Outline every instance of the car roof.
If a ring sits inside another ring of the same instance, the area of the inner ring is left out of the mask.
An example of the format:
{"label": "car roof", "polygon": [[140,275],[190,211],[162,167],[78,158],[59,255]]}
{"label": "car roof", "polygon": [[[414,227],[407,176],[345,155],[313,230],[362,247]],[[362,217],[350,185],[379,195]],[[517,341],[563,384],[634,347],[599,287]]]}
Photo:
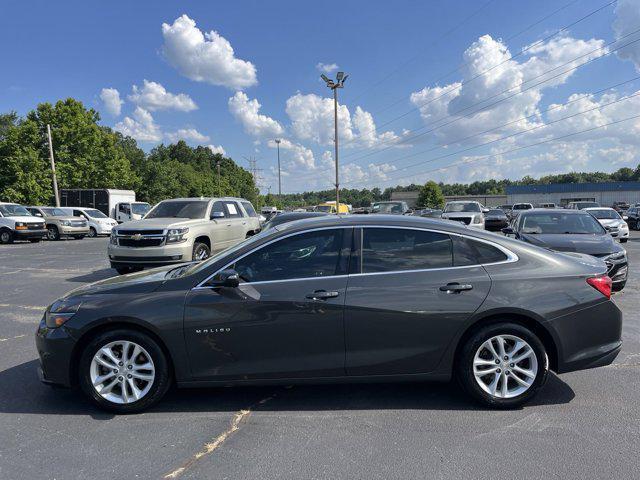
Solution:
{"label": "car roof", "polygon": [[541,214],[558,213],[564,213],[572,215],[589,215],[586,211],[587,209],[578,210],[566,209],[556,209],[536,208],[524,210],[519,215]]}
{"label": "car roof", "polygon": [[588,211],[593,210],[605,210],[616,211],[612,208],[608,207],[588,207],[582,210]]}
{"label": "car roof", "polygon": [[169,201],[223,201],[227,200],[236,201],[243,201],[248,202],[248,200],[243,198],[233,197],[187,197],[183,198],[178,198],[168,199],[162,200],[162,202]]}

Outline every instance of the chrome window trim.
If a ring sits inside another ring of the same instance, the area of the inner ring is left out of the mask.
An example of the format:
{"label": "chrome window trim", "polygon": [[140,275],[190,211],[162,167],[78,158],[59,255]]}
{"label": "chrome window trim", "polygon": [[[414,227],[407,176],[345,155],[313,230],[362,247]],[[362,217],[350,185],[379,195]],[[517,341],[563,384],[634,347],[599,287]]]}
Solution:
{"label": "chrome window trim", "polygon": [[461,266],[442,267],[410,270],[400,270],[384,272],[378,272],[362,273],[362,260],[363,234],[360,235],[360,273],[355,273],[340,275],[336,275],[321,277],[305,277],[279,280],[252,282],[249,285],[255,285],[287,282],[350,277],[351,276],[380,275],[407,273],[412,273],[470,268],[490,266],[518,262],[519,258],[515,253],[503,246],[486,239],[481,239],[473,236],[430,228],[411,227],[386,225],[357,225],[352,225],[321,227],[294,232],[287,235],[276,238],[251,250],[229,262],[195,286],[190,290],[203,289],[211,289],[204,285],[221,271],[226,269],[234,263],[262,248],[289,237],[310,232],[335,229],[348,229],[383,228],[427,231],[447,235],[451,235],[466,238],[486,244],[498,249],[506,255],[507,259],[499,262],[495,262]]}

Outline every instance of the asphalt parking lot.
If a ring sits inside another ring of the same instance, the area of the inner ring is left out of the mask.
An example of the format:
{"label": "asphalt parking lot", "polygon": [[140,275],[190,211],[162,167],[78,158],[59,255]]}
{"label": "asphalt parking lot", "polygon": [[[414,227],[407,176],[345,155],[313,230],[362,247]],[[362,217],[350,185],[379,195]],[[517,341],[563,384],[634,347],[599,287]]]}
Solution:
{"label": "asphalt parking lot", "polygon": [[204,389],[172,391],[160,404],[144,414],[116,417],[92,407],[79,392],[52,389],[38,383],[34,332],[45,306],[72,288],[115,275],[107,264],[105,238],[0,246],[0,479],[102,479],[161,478],[221,479],[342,478],[356,479],[431,478],[438,479],[519,478],[638,478],[640,473],[640,266],[640,232],[633,232],[627,246],[631,275],[625,290],[614,298],[625,314],[623,351],[612,366],[558,376],[553,375],[534,403],[516,411],[489,411],[472,404],[454,385],[428,384],[395,384]]}

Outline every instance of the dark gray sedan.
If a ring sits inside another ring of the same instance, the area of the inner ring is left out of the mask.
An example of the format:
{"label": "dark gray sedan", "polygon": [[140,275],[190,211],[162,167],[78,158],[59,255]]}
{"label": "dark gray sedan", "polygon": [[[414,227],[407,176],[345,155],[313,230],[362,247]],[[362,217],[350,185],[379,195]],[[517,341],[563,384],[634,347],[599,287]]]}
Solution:
{"label": "dark gray sedan", "polygon": [[105,280],[71,292],[47,308],[36,335],[41,380],[52,385],[77,386],[98,406],[119,413],[141,411],[161,399],[173,382],[180,387],[321,382],[457,380],[469,395],[487,406],[505,408],[520,406],[540,390],[550,369],[560,373],[610,364],[621,350],[622,313],[610,299],[611,284],[604,261],[589,256],[557,253],[515,240],[445,222],[416,217],[373,215],[369,216],[329,216],[291,222],[269,229],[201,263],[161,268]]}

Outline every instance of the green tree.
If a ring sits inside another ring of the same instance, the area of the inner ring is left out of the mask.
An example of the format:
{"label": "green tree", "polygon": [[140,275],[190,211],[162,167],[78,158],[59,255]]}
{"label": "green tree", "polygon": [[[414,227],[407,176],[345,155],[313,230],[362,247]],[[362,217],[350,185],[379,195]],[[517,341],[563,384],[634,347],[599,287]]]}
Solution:
{"label": "green tree", "polygon": [[416,204],[420,207],[435,208],[440,208],[445,204],[445,199],[441,189],[439,185],[434,181],[429,181],[420,189],[420,193]]}

